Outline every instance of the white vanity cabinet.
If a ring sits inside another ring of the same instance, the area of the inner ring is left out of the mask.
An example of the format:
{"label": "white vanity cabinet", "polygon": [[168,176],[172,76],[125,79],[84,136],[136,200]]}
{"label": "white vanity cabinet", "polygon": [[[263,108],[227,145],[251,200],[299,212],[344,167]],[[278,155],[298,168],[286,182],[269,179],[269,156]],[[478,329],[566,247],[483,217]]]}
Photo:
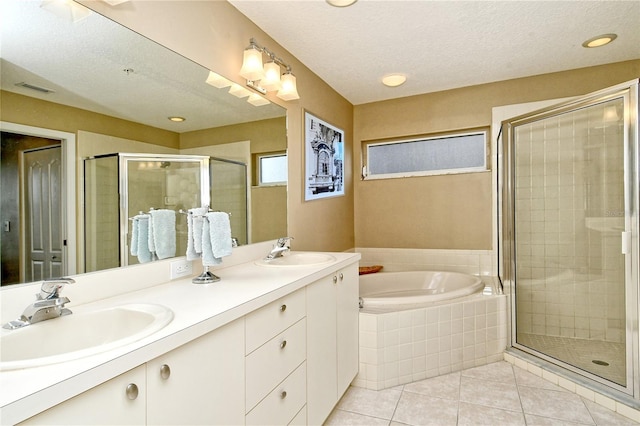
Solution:
{"label": "white vanity cabinet", "polygon": [[304,416],[304,407],[306,403],[306,355],[307,351],[306,322],[306,306],[305,289],[303,288],[271,303],[246,316],[245,320],[246,332],[246,356],[245,360],[246,378],[246,425],[288,424],[297,417]]}
{"label": "white vanity cabinet", "polygon": [[140,366],[28,419],[24,424],[52,425],[57,424],[102,425],[161,425],[165,424],[214,425],[244,425],[244,319],[241,318],[192,341]]}
{"label": "white vanity cabinet", "polygon": [[[23,424],[142,425],[182,424],[231,425],[319,425],[325,421],[358,372],[358,265],[356,256],[339,254],[341,264],[313,277],[297,274],[290,282],[278,283],[279,275],[270,274],[264,281],[271,289],[249,295],[239,304],[211,315],[201,314],[197,322],[184,322],[181,328],[157,341],[89,370],[82,372],[82,377],[70,375],[73,385],[95,383],[109,377],[108,369],[118,366],[130,370],[25,420]],[[192,340],[187,337],[196,325],[201,327],[215,315],[230,313],[229,309],[237,309],[239,314],[226,317],[231,321]],[[154,343],[166,348],[147,358],[144,353],[151,350]],[[280,292],[275,301],[273,296],[263,305],[258,299],[274,291]],[[182,311],[177,310],[175,321],[183,320]],[[32,414],[27,408],[17,422]],[[207,293],[198,288],[198,295],[206,300]],[[195,310],[203,304],[183,304]],[[55,385],[61,389],[67,384],[63,381]],[[256,303],[257,309],[245,304]],[[181,346],[171,343],[177,339]]]}
{"label": "white vanity cabinet", "polygon": [[146,407],[145,403],[146,397],[146,375],[145,366],[141,365],[70,399],[22,422],[20,425],[88,425],[92,424],[127,425],[144,425],[146,420]]}
{"label": "white vanity cabinet", "polygon": [[146,366],[147,390],[147,425],[235,425],[244,424],[244,322],[241,318],[148,362]]}
{"label": "white vanity cabinet", "polygon": [[358,282],[358,267],[357,263],[340,270],[307,286],[307,407],[308,423],[313,425],[322,424],[326,419],[357,373],[358,369]]}

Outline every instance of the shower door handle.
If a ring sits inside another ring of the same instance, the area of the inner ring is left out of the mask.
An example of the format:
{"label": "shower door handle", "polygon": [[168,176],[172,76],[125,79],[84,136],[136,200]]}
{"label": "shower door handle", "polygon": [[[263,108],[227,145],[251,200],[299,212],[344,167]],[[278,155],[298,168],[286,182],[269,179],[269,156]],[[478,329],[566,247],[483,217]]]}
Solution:
{"label": "shower door handle", "polygon": [[622,254],[629,254],[631,251],[631,232],[627,231],[623,231],[622,233],[621,231],[621,248]]}

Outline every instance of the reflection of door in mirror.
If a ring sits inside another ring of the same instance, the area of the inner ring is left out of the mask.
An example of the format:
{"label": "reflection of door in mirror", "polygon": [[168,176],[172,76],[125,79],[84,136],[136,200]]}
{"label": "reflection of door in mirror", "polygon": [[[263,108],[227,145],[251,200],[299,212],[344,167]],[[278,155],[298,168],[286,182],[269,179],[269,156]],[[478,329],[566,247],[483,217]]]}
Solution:
{"label": "reflection of door in mirror", "polygon": [[[62,275],[64,262],[63,237],[61,233],[65,207],[60,205],[61,199],[61,164],[60,141],[56,140],[7,132],[1,132],[0,166],[1,174],[0,178],[2,235],[1,242],[1,273],[2,285],[42,279],[56,275]],[[38,178],[40,185],[27,192],[30,183],[35,184],[34,178]],[[41,207],[50,206],[45,209],[33,208],[33,214],[29,213],[30,206],[34,206],[34,202]],[[43,228],[39,225],[55,222],[54,226]],[[30,222],[39,226],[35,231],[31,229]],[[48,218],[42,214],[52,211],[52,217]],[[31,259],[31,251],[35,257]],[[25,175],[20,176],[24,169]],[[56,210],[51,210],[54,204]],[[21,215],[21,205],[24,210]],[[54,158],[40,158],[51,156]]]}
{"label": "reflection of door in mirror", "polygon": [[60,143],[55,145],[40,149],[26,151],[22,153],[21,191],[24,195],[24,228],[22,233],[25,251],[24,274],[27,281],[34,281],[63,276],[64,266],[63,252],[62,218],[63,207],[62,198],[62,161]]}

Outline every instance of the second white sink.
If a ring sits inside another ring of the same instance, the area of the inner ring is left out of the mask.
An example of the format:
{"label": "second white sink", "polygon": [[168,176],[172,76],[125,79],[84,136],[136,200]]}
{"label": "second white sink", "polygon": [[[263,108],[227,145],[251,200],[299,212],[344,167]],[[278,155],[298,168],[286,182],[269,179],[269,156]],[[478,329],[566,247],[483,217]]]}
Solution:
{"label": "second white sink", "polygon": [[33,324],[20,329],[4,332],[0,337],[0,371],[40,366],[82,358],[129,344],[157,332],[173,320],[173,312],[164,306],[149,304],[129,304],[111,308],[77,314],[73,314]]}
{"label": "second white sink", "polygon": [[258,266],[279,267],[313,266],[334,262],[337,259],[331,255],[323,253],[305,252],[294,252],[269,260],[262,259],[255,262]]}

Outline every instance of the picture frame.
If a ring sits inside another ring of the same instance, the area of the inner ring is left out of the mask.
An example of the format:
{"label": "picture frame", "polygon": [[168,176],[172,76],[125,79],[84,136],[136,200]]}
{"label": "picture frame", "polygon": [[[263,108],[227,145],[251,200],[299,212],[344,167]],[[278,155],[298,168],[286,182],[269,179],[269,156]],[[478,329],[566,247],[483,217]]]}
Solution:
{"label": "picture frame", "polygon": [[304,198],[307,201],[331,197],[344,196],[344,131],[322,120],[306,110],[304,116],[305,165]]}

